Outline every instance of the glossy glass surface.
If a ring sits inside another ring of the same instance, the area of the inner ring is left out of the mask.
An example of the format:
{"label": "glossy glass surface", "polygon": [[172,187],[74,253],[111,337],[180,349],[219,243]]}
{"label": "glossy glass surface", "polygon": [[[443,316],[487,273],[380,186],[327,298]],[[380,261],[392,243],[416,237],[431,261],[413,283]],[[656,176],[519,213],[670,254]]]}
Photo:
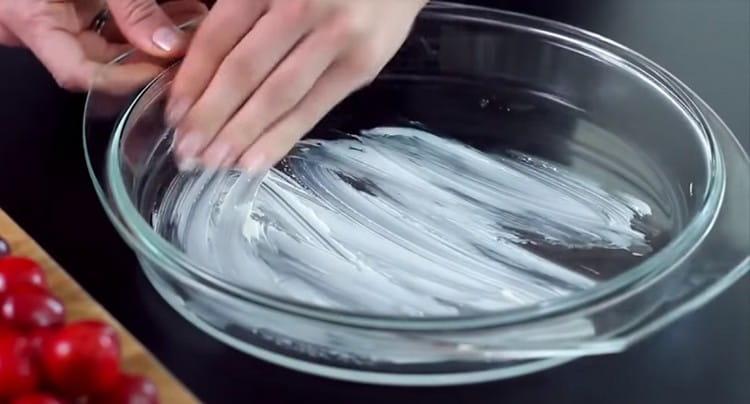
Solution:
{"label": "glossy glass surface", "polygon": [[[230,173],[179,173],[170,156],[171,135],[161,122],[161,103],[174,66],[142,90],[118,98],[92,92],[87,103],[86,144],[92,176],[114,224],[139,255],[144,269],[159,291],[179,312],[213,335],[245,351],[288,366],[344,379],[401,384],[449,384],[512,376],[584,355],[619,351],[719,292],[748,269],[749,230],[731,218],[749,216],[741,195],[747,195],[747,159],[726,127],[690,90],[650,62],[620,46],[577,29],[524,16],[437,3],[424,12],[404,49],[374,84],[349,98],[307,137],[331,140],[332,134],[393,125],[425,129],[486,154],[511,156],[513,165],[530,157],[600,185],[610,195],[622,192],[647,204],[651,212],[630,225],[643,234],[646,249],[612,248],[562,248],[537,237],[521,248],[586,278],[585,285],[518,304],[486,310],[459,310],[449,313],[375,312],[357,307],[318,305],[233,279],[192,255],[183,235],[161,222],[160,215],[183,194],[184,186],[202,176],[210,182],[241,184],[239,194],[255,195],[262,179]],[[538,269],[531,265],[522,269],[525,276]],[[294,169],[294,159],[280,168]],[[186,215],[187,223],[202,219]],[[110,145],[102,143],[112,133]],[[315,184],[315,177],[302,185]]]}

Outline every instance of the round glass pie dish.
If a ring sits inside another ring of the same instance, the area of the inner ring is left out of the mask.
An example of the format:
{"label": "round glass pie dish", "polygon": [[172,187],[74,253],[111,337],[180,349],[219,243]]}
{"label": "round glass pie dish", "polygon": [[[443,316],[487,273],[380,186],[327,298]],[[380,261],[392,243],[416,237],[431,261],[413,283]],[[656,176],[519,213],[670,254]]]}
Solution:
{"label": "round glass pie dish", "polygon": [[[86,104],[84,142],[92,179],[110,219],[136,254],[153,285],[175,309],[201,329],[240,350],[278,364],[321,375],[360,382],[411,385],[467,383],[516,376],[587,355],[618,352],[706,302],[750,269],[749,159],[720,118],[688,88],[651,61],[602,37],[562,24],[507,12],[435,2],[423,12],[404,47],[373,84],[344,100],[275,170],[255,177],[239,172],[179,171],[171,157],[172,133],[162,122],[165,93],[178,65],[174,64],[142,88],[115,96],[91,91]],[[139,57],[131,52],[114,63],[126,63]]]}

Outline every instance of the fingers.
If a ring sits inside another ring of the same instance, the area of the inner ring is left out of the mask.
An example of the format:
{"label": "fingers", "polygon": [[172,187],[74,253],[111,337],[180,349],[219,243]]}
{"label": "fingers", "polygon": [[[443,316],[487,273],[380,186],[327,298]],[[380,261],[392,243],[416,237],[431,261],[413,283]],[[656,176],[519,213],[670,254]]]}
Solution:
{"label": "fingers", "polygon": [[[108,43],[105,39],[92,32],[84,30],[98,9],[99,0],[82,0],[78,2],[42,2],[44,7],[35,14],[30,12],[23,4],[15,4],[9,10],[9,18],[17,35],[6,35],[6,29],[0,30],[0,35],[23,42],[48,69],[60,86],[69,90],[81,91],[93,88],[104,91],[121,93],[132,91],[160,72],[161,68],[153,63],[132,63],[126,66],[104,65],[129,49],[125,45]],[[144,34],[155,26],[177,29],[155,1],[109,0],[115,20],[129,21],[123,25],[126,34],[143,42]],[[191,18],[207,12],[206,7],[197,0],[179,0],[164,5],[167,12],[179,19]],[[153,47],[160,45],[158,28],[146,46],[156,56],[166,57],[170,53],[163,50],[153,51]],[[186,36],[178,32],[181,40]]]}
{"label": "fingers", "polygon": [[183,61],[170,90],[170,96],[166,110],[167,121],[174,127],[206,88],[224,59],[249,31],[266,10],[266,0],[241,1],[231,0],[224,0],[218,2],[199,27],[190,45],[190,50]]}
{"label": "fingers", "polygon": [[110,94],[121,95],[126,95],[143,86],[162,71],[162,67],[148,63],[132,63],[120,65],[112,64],[103,65],[91,62],[95,65],[90,70],[96,71],[93,77],[90,81],[92,89]]}
{"label": "fingers", "polygon": [[[256,9],[246,33],[225,22],[235,17],[228,10],[236,10],[245,1],[226,6],[233,0],[220,0],[199,30],[171,91],[166,117],[169,123],[176,126],[175,153],[179,163],[188,166],[199,164],[211,167],[226,167],[237,162],[250,171],[268,168],[282,157],[304,133],[353,90],[372,79],[394,53],[408,33],[410,25],[417,11],[396,0],[381,8],[377,2],[279,1],[263,0],[262,8]],[[222,37],[217,46],[207,41],[209,31],[212,37]],[[212,22],[220,9],[229,14]],[[373,22],[379,16],[388,23]]]}
{"label": "fingers", "polygon": [[72,91],[84,91],[94,88],[109,92],[121,93],[132,90],[152,77],[159,73],[159,67],[148,64],[136,64],[124,66],[106,65],[97,61],[90,59],[83,47],[85,43],[94,44],[89,51],[92,57],[102,59],[115,53],[118,49],[109,47],[102,43],[97,44],[93,38],[86,37],[82,40],[65,31],[54,29],[40,32],[36,39],[27,43],[30,49],[47,68],[55,79],[59,86]]}
{"label": "fingers", "polygon": [[89,30],[78,35],[77,39],[88,61],[83,63],[91,67],[85,68],[94,78],[81,80],[81,87],[87,82],[92,89],[114,94],[126,94],[137,89],[161,72],[163,68],[159,64],[147,59],[137,61],[135,55],[131,56],[128,64],[113,64],[109,63],[132,48],[128,45],[108,42],[100,36]]}
{"label": "fingers", "polygon": [[[208,9],[206,5],[198,0],[175,0],[159,4],[164,12],[170,19],[174,23],[179,26],[186,23],[203,17],[208,13]],[[128,42],[120,30],[114,22],[110,24],[105,24],[102,30],[101,35],[111,42],[124,43]]]}
{"label": "fingers", "polygon": [[221,166],[226,167],[235,163],[243,151],[255,141],[259,135],[281,117],[294,108],[312,88],[326,70],[333,62],[341,50],[348,47],[350,37],[344,24],[329,24],[312,34],[298,46],[292,52],[272,73],[227,124],[205,150],[202,157],[202,163],[211,167]]}
{"label": "fingers", "polygon": [[[163,68],[164,61],[144,54],[139,58],[135,55],[131,56],[127,65],[111,65],[110,62],[131,49],[131,45],[109,42],[103,37],[91,31],[85,31],[77,36],[86,57],[89,61],[98,62],[91,68],[96,70],[94,79],[89,80],[91,88],[101,91],[117,94],[126,94],[140,87],[161,72]],[[197,0],[178,0],[160,4],[163,10],[171,20],[178,24],[202,17],[208,10],[206,6]]]}
{"label": "fingers", "polygon": [[[332,46],[319,40],[314,41],[320,53],[315,55],[315,50],[307,47],[302,58],[295,58],[291,65],[284,59],[297,42],[312,28],[313,20],[300,9],[287,10],[266,14],[225,59],[207,88],[179,126],[180,137],[176,149],[178,157],[185,159],[194,159],[207,146],[226,123],[253,93],[251,100],[258,98],[254,93],[261,84],[271,87],[270,91],[279,93],[263,96],[263,101],[285,99],[278,107],[282,111],[266,110],[277,117],[295,104],[304,93],[296,95],[291,87],[297,87],[304,91],[308,90],[333,58]],[[230,151],[229,145],[220,142],[212,151],[211,166],[218,165]],[[283,68],[273,69],[283,60]],[[269,76],[273,70],[275,78]],[[313,63],[307,67],[304,63]]]}
{"label": "fingers", "polygon": [[181,53],[187,44],[186,36],[174,24],[155,0],[107,0],[110,10],[118,26],[126,38],[138,48],[143,51],[156,56],[175,56]]}
{"label": "fingers", "polygon": [[131,49],[130,45],[109,42],[99,35],[91,31],[86,31],[77,35],[78,40],[86,58],[93,61],[103,63],[109,62]]}
{"label": "fingers", "polygon": [[294,145],[303,136],[308,132],[332,109],[354,90],[360,87],[369,80],[370,75],[364,74],[355,67],[347,63],[337,63],[330,67],[296,107],[262,134],[242,155],[239,161],[239,166],[251,173],[257,173],[270,168],[278,162]]}
{"label": "fingers", "polygon": [[74,35],[61,30],[49,29],[34,37],[33,41],[27,43],[32,51],[37,57],[48,69],[60,87],[75,91],[87,90],[92,83],[92,79],[96,71],[96,63],[88,60],[80,43]]}

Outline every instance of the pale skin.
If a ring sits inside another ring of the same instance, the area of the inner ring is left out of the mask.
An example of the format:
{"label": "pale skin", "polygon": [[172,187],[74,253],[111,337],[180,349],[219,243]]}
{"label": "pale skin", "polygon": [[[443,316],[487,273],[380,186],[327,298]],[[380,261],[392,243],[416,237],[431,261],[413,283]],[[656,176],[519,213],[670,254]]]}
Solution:
{"label": "pale skin", "polygon": [[[2,0],[0,4],[0,45],[28,47],[50,72],[60,86],[73,91],[85,91],[95,85],[99,89],[113,92],[130,89],[154,74],[157,67],[143,63],[112,67],[105,79],[94,80],[107,63],[130,48],[122,39],[120,33],[112,30],[102,37],[89,29],[96,15],[105,5],[103,0]],[[151,9],[134,7],[141,2],[130,0],[108,0],[109,7],[116,19],[123,22],[119,25],[123,34],[141,49],[154,56],[162,58],[179,56],[187,45],[187,40],[174,25],[174,21],[186,21],[207,14],[207,8],[199,0],[177,0],[166,3],[160,7],[154,3]],[[173,32],[173,38],[169,48],[150,39],[150,32],[159,30],[160,37],[165,37],[164,32]]]}
{"label": "pale skin", "polygon": [[[182,167],[198,165],[212,168],[237,166],[250,172],[259,172],[269,168],[285,155],[302,136],[347,95],[371,81],[395,54],[405,39],[418,13],[428,0],[218,0],[201,24],[191,41],[175,28],[176,14],[195,16],[206,12],[196,0],[181,0],[159,6],[152,0],[108,0],[108,4],[123,36],[142,51],[161,57],[185,56],[170,91],[165,118],[176,130],[175,156]],[[26,0],[0,2],[0,43],[28,46],[47,67],[63,87],[83,91],[92,85],[95,69],[122,48],[100,38],[86,29],[97,10],[95,0]],[[96,82],[97,87],[116,90],[126,77],[146,74],[144,67],[137,73],[107,75],[110,81]],[[21,15],[26,23],[12,22]]]}

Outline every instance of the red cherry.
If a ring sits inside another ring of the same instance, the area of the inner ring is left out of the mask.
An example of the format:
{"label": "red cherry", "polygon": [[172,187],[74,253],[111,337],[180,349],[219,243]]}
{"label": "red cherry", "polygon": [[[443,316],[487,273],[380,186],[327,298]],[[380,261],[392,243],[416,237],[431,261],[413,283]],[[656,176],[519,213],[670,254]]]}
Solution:
{"label": "red cherry", "polygon": [[8,330],[0,331],[0,397],[10,397],[33,392],[37,386],[39,381],[38,372],[34,363],[33,350],[28,339],[20,334]]}
{"label": "red cherry", "polygon": [[27,286],[35,286],[46,290],[46,279],[42,268],[34,261],[27,258],[19,257],[6,257],[0,259],[0,294],[17,289],[22,285]]}
{"label": "red cherry", "polygon": [[56,334],[61,327],[50,327],[48,328],[41,328],[33,329],[27,332],[26,336],[29,340],[33,350],[38,357],[41,357],[43,344],[50,338]]}
{"label": "red cherry", "polygon": [[49,293],[47,287],[43,285],[32,284],[26,283],[21,283],[13,286],[12,290],[9,290],[5,293],[0,296],[6,296],[11,293],[28,292]]}
{"label": "red cherry", "polygon": [[62,400],[48,394],[39,393],[31,394],[16,398],[10,404],[65,404]]}
{"label": "red cherry", "polygon": [[97,321],[82,321],[65,326],[43,341],[41,358],[47,379],[61,392],[74,396],[88,395],[109,390],[117,383],[120,374],[119,369],[120,348],[119,343],[115,330],[108,325]]}
{"label": "red cherry", "polygon": [[64,322],[65,314],[65,310],[63,304],[55,297],[47,293],[36,291],[27,290],[22,292],[18,291],[11,291],[0,303],[0,319],[6,324],[21,331],[28,331],[35,328],[45,328],[59,325]]}
{"label": "red cherry", "polygon": [[89,404],[158,404],[159,402],[157,389],[154,383],[145,377],[135,375],[123,374],[114,388],[103,394],[93,397]]}

